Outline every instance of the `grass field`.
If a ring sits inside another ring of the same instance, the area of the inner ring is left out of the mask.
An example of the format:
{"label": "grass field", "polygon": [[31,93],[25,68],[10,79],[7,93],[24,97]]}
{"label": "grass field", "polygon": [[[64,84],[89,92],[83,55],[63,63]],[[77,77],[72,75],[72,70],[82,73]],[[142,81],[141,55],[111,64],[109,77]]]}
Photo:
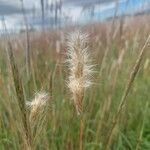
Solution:
{"label": "grass field", "polygon": [[[93,84],[88,88],[82,90],[84,97],[81,98],[81,115],[77,114],[71,92],[67,85],[70,70],[66,61],[67,39],[68,34],[74,31],[76,27],[72,27],[60,29],[54,29],[38,32],[29,33],[29,43],[26,43],[26,34],[18,35],[4,35],[0,40],[0,150],[19,150],[23,149],[52,150],[101,150],[149,150],[150,148],[150,56],[150,39],[148,39],[150,32],[150,25],[149,27],[150,16],[144,16],[142,17],[128,18],[123,20],[117,19],[113,24],[110,20],[103,23],[94,23],[80,27],[81,32],[89,34],[89,40],[88,44],[90,55],[89,59],[92,60],[91,64],[94,72],[90,79]],[[35,105],[28,102],[30,107],[26,106],[26,101],[40,101],[39,106],[31,107]],[[27,44],[29,47],[29,56],[26,51]]]}

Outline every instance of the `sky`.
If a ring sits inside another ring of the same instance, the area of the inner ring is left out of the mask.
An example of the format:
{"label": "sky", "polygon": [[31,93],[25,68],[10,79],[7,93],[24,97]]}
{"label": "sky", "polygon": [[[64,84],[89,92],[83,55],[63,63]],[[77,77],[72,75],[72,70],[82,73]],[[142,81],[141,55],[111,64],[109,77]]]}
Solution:
{"label": "sky", "polygon": [[[92,7],[90,8],[94,7],[94,15],[93,20],[101,20],[105,19],[114,15],[114,11],[116,7],[116,1],[114,0],[62,0],[63,2],[62,13],[61,17],[64,23],[65,18],[67,20],[65,21],[76,23],[82,22],[80,23],[91,21],[91,16],[87,8]],[[24,27],[24,22],[22,13],[21,8],[21,4],[20,0],[0,0],[0,19],[2,19],[4,15],[7,28],[11,30],[19,30]],[[126,13],[133,13],[139,11],[143,9],[148,10],[150,10],[150,0],[117,0],[119,1],[118,6],[118,15],[120,15]],[[41,13],[40,0],[23,0],[27,18],[28,18],[28,22],[30,25],[34,25],[34,27],[38,27],[41,23]],[[48,13],[46,20],[48,22],[53,19],[53,15],[49,14]],[[35,15],[33,20],[33,8],[35,8],[36,12],[36,17]],[[53,0],[47,0],[49,5],[53,2],[55,1]],[[4,29],[3,28],[1,22],[0,25],[0,30]]]}

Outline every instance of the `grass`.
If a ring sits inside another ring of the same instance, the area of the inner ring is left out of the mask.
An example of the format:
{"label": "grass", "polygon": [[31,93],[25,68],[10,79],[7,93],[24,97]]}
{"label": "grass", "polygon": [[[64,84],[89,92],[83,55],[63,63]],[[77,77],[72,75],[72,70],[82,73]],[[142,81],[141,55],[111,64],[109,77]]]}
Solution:
{"label": "grass", "polygon": [[[113,34],[109,21],[102,23],[89,24],[81,27],[82,31],[89,34],[89,50],[92,55],[91,58],[94,58],[93,64],[97,64],[93,70],[97,72],[93,74],[91,79],[93,83],[90,88],[85,91],[82,105],[84,125],[82,139],[82,144],[79,144],[79,140],[80,120],[81,119],[77,114],[74,103],[71,99],[72,96],[67,86],[66,82],[69,75],[69,71],[66,65],[66,52],[67,42],[65,39],[66,35],[74,30],[74,28],[55,30],[50,30],[49,34],[30,33],[30,50],[31,58],[30,75],[26,74],[25,44],[26,42],[24,35],[14,36],[10,35],[10,40],[12,47],[13,60],[9,58],[11,63],[8,62],[8,57],[5,50],[7,43],[6,39],[0,38],[0,45],[0,105],[0,150],[11,149],[15,150],[22,149],[26,149],[25,142],[24,131],[30,132],[23,124],[26,117],[30,116],[29,112],[18,103],[23,104],[33,98],[35,93],[45,90],[50,96],[50,111],[47,111],[46,121],[44,121],[43,129],[36,138],[36,142],[31,141],[30,149],[45,149],[60,150],[58,149],[71,150],[82,149],[89,150],[109,149],[116,150],[131,150],[135,149],[150,150],[150,106],[149,102],[150,96],[149,92],[150,86],[150,81],[149,42],[143,47],[149,35],[150,31],[148,20],[149,16],[145,16],[145,20],[136,16],[133,20],[127,19],[120,34],[118,29],[119,25],[119,20],[114,20],[118,23]],[[27,116],[23,119],[21,114],[24,110]],[[22,90],[21,91],[14,88],[20,86]],[[135,23],[141,19],[143,21],[138,24]],[[16,73],[18,77],[14,79]],[[15,68],[11,65],[15,64]],[[40,129],[37,126],[36,130]]]}

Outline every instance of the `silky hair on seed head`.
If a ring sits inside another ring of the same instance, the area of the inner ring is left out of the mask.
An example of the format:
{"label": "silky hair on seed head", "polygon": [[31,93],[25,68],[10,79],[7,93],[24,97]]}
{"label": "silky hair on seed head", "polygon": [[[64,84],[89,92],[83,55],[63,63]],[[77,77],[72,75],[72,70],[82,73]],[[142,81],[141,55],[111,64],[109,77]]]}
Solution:
{"label": "silky hair on seed head", "polygon": [[40,115],[46,111],[47,111],[49,96],[46,92],[38,92],[40,93],[36,93],[34,99],[30,102],[29,100],[26,104],[28,108],[29,106],[30,112],[29,118],[30,122],[33,122],[38,119]]}
{"label": "silky hair on seed head", "polygon": [[77,113],[80,114],[82,110],[82,103],[85,90],[91,85],[91,78],[93,71],[93,65],[91,64],[92,60],[89,53],[88,42],[88,34],[83,33],[80,31],[76,31],[74,32],[69,34],[68,38],[67,47],[68,45],[67,54],[68,58],[67,60],[69,72],[69,78],[67,83],[70,90],[72,94],[72,98],[76,107]]}

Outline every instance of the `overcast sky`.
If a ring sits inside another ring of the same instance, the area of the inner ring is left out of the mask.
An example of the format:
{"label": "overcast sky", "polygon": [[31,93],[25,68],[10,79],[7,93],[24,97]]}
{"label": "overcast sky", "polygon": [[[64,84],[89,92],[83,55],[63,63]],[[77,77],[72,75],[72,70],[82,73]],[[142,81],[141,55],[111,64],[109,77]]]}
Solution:
{"label": "overcast sky", "polygon": [[[95,5],[95,15],[99,15],[101,12],[101,17],[106,17],[112,15],[111,13],[114,13],[111,11],[115,8],[116,4],[116,0],[62,0],[63,2],[63,14],[64,16],[67,15],[71,17],[73,21],[79,21],[79,16],[81,20],[81,14],[83,6],[90,6]],[[21,8],[21,4],[20,0],[0,0],[0,18],[3,16],[5,16],[7,27],[8,28],[16,28],[19,26],[17,25],[23,24],[23,20]],[[32,22],[31,13],[34,6],[38,12],[39,10],[39,14],[41,15],[40,6],[40,0],[23,0],[26,11],[29,21],[31,20]],[[121,11],[125,9],[125,6],[124,6],[127,1],[130,1],[130,4],[134,6],[134,7],[130,9],[135,9],[139,7],[139,4],[144,3],[142,4],[146,3],[146,5],[147,5],[149,1],[149,5],[150,4],[150,0],[119,0],[120,6]],[[41,17],[39,15],[37,18],[37,23],[40,19],[41,21]],[[47,0],[50,5],[52,1],[57,1],[55,0]],[[2,27],[1,23],[0,22],[0,31]],[[150,5],[148,6],[145,6],[150,8]]]}
{"label": "overcast sky", "polygon": [[[7,15],[12,14],[21,13],[21,9],[20,8],[21,4],[20,0],[0,0],[0,15]],[[92,4],[101,4],[103,3],[115,1],[116,0],[62,0],[62,1],[64,5],[77,6],[82,6]],[[40,0],[23,0],[24,2],[24,6],[25,4],[26,9],[31,9],[34,7],[32,6],[40,7]],[[50,3],[55,1],[57,0],[46,0]]]}
{"label": "overcast sky", "polygon": [[[7,24],[7,28],[17,28],[18,24],[22,24],[23,22],[21,7],[21,1],[19,0],[0,0],[0,17],[1,19],[4,15],[5,16],[6,24]],[[73,21],[74,20],[77,19],[77,18],[80,14],[81,10],[81,6],[86,5],[92,4],[103,3],[107,1],[107,2],[114,1],[112,0],[62,0],[63,3],[63,7],[65,7],[64,12],[64,14],[72,16]],[[35,7],[40,13],[40,0],[23,0],[24,6],[26,10],[26,14],[27,12],[30,16],[30,14],[32,11],[33,7]],[[48,0],[48,3],[51,4],[51,3],[57,1],[55,0]],[[2,26],[0,23],[0,28],[1,30]]]}

